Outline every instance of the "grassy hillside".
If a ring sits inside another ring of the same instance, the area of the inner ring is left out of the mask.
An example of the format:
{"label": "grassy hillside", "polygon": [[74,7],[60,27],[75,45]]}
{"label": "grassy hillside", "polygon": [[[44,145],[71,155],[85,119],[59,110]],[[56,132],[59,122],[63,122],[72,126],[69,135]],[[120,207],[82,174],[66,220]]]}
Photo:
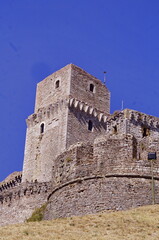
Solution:
{"label": "grassy hillside", "polygon": [[159,240],[159,205],[155,205],[151,206],[142,207],[135,209],[127,211],[111,212],[107,212],[99,213],[95,215],[89,215],[81,217],[77,217],[58,219],[50,221],[33,222],[22,224],[12,225],[4,227],[0,227],[0,239],[7,240],[61,240],[127,240]]}

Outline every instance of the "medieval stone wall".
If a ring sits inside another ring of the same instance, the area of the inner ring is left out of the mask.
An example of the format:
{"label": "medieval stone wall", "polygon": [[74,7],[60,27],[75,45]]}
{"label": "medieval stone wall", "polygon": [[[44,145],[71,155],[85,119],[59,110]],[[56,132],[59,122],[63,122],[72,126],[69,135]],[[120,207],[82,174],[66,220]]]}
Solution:
{"label": "medieval stone wall", "polygon": [[[71,69],[71,65],[67,65],[67,66],[57,71],[46,78],[39,83],[38,82],[37,88],[36,95],[35,112],[39,112],[37,111],[42,108],[47,107],[51,104],[53,104],[63,99],[68,98],[68,97],[70,93],[70,89]],[[59,85],[57,88],[56,83],[59,79]]]}
{"label": "medieval stone wall", "polygon": [[[106,87],[100,80],[89,74],[80,68],[74,65],[71,65],[71,78],[70,93],[71,97],[75,98],[86,103],[102,112],[109,114],[110,112],[110,93],[108,89]],[[93,84],[94,88],[93,91],[90,91],[90,84]]]}
{"label": "medieval stone wall", "polygon": [[[151,187],[151,163],[147,159],[147,155],[149,151],[153,150],[149,145],[149,141],[145,139],[145,154],[146,158],[138,159],[136,154],[140,145],[137,142],[134,136],[130,135],[122,135],[118,134],[114,135],[109,134],[97,138],[93,144],[78,144],[62,154],[56,160],[53,167],[53,189],[52,193],[48,198],[48,205],[45,218],[48,219],[59,217],[64,217],[74,215],[86,214],[109,209],[125,209],[153,203],[152,202]],[[156,203],[159,203],[159,158],[153,163],[153,172],[155,180],[155,185]]]}
{"label": "medieval stone wall", "polygon": [[87,144],[80,143],[76,145],[71,147],[65,152],[58,156],[53,166],[53,171],[52,175],[53,185],[55,187],[60,184],[63,184],[69,181],[71,181],[80,177],[89,176],[91,172],[92,175],[94,170],[95,171],[96,164],[93,160],[93,146],[88,144]]}
{"label": "medieval stone wall", "polygon": [[16,172],[12,174],[7,177],[7,179],[6,179],[2,182],[0,184],[0,193],[13,188],[13,187],[18,186],[21,184],[22,178],[22,174],[16,175],[14,174],[19,172]]}
{"label": "medieval stone wall", "polygon": [[[81,215],[110,209],[117,210],[126,209],[152,203],[151,182],[151,165],[147,158],[147,153],[154,150],[154,146],[150,146],[151,137],[146,137],[137,142],[135,137],[129,134],[112,134],[110,133],[96,138],[95,142],[79,143],[72,146],[66,151],[59,155],[53,163],[52,170],[52,182],[48,183],[22,183],[21,185],[2,190],[0,194],[0,215],[1,213],[0,225],[22,222],[26,220],[32,213],[34,209],[47,202],[48,204],[45,214],[45,219],[50,219],[60,217],[65,217],[75,215]],[[155,201],[159,204],[159,154],[157,159],[153,164],[153,170],[155,182]],[[137,154],[144,143],[144,148],[139,159]],[[157,141],[155,148],[157,148],[157,155],[159,152],[159,145]]]}
{"label": "medieval stone wall", "polygon": [[154,139],[159,137],[159,118],[152,116],[136,111],[128,109],[119,112],[117,111],[112,115],[110,115],[107,119],[107,130],[112,133],[119,133],[132,134],[137,139],[141,139],[148,136]]}
{"label": "medieval stone wall", "polygon": [[[76,145],[72,146],[65,152],[58,156],[53,166],[53,170],[52,177],[54,186],[65,183],[72,180],[84,177],[98,176],[102,176],[115,174],[145,177],[151,177],[151,163],[147,159],[148,152],[153,152],[154,149],[149,145],[149,140],[147,139],[141,140],[141,142],[137,143],[135,138],[131,134],[125,135],[111,135],[107,134],[109,135],[104,135],[97,138],[94,143],[80,143]],[[157,144],[157,159],[154,163],[154,176],[159,178],[159,144]],[[141,155],[140,158],[137,158],[137,152],[141,151]],[[144,141],[144,150],[140,150],[140,148],[143,144]]]}
{"label": "medieval stone wall", "polygon": [[30,217],[33,211],[41,206],[45,203],[46,203],[48,195],[51,193],[51,183],[24,183],[26,184],[21,184],[18,186],[13,187],[3,191],[4,192],[0,192],[0,226],[11,224],[19,223],[23,222]]}
{"label": "medieval stone wall", "polygon": [[[110,95],[108,90],[99,80],[72,64],[70,64],[49,76],[38,84],[37,89],[35,109],[35,113],[28,117],[27,122],[27,130],[25,148],[22,182],[39,180],[37,181],[40,182],[51,181],[51,171],[53,163],[57,156],[67,149],[71,145],[80,141],[86,142],[88,138],[92,141],[97,136],[106,130],[106,118],[109,113],[110,103]],[[91,129],[87,128],[90,121],[92,125]],[[89,88],[92,83],[93,89]]]}
{"label": "medieval stone wall", "polygon": [[[23,170],[23,182],[28,181],[34,180],[33,181],[37,180],[40,182],[51,181],[51,171],[53,163],[58,154],[66,150],[66,140],[67,118],[67,113],[68,109],[67,106],[67,102],[62,101],[54,106],[50,107],[49,111],[44,111],[40,114],[35,114],[28,119],[28,126],[27,130],[26,139]],[[41,124],[44,124],[44,132],[41,132]]]}
{"label": "medieval stone wall", "polygon": [[[66,139],[67,144],[67,148],[73,144],[74,144],[78,142],[87,142],[88,140],[93,142],[95,138],[96,137],[105,132],[106,132],[106,124],[102,119],[100,122],[96,115],[95,117],[94,115],[79,109],[79,107],[75,108],[74,107],[70,107],[69,109],[68,116],[67,136],[67,141]],[[91,132],[88,128],[89,128],[89,122],[90,120],[92,124],[92,128]]]}
{"label": "medieval stone wall", "polygon": [[132,110],[126,109],[122,111],[117,111],[110,116],[110,95],[109,91],[100,81],[77,66],[70,64],[49,76],[38,84],[36,97],[35,112],[27,120],[27,130],[22,182],[11,181],[0,186],[0,225],[22,222],[29,217],[35,208],[39,207],[47,201],[48,205],[45,215],[45,219],[85,214],[110,209],[120,210],[147,204],[151,204],[152,200],[151,191],[151,163],[147,160],[148,152],[157,152],[157,160],[153,162],[153,171],[155,182],[156,203],[159,203],[159,118],[151,116]]}
{"label": "medieval stone wall", "polygon": [[[151,180],[144,178],[135,178],[123,176],[113,177],[115,176],[109,176],[101,178],[99,177],[78,180],[70,183],[62,187],[55,190],[50,197],[47,209],[45,213],[45,219],[50,219],[62,217],[67,217],[75,215],[82,215],[95,213],[100,211],[109,210],[123,210],[135,207],[152,204],[151,187]],[[159,203],[159,179],[155,181],[156,203]]]}

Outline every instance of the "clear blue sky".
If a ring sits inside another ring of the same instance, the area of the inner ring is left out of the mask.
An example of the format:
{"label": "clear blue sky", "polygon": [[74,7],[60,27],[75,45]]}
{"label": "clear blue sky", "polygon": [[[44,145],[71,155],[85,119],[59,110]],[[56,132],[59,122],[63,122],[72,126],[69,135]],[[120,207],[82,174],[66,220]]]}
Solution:
{"label": "clear blue sky", "polygon": [[124,99],[124,107],[138,110],[159,117],[159,110],[158,106],[159,98],[159,0],[82,0],[78,1],[74,0],[0,0],[0,104],[1,108],[0,123],[0,181],[13,171],[17,171],[22,169],[24,147],[26,126],[25,121],[28,115],[33,114],[35,96],[36,84],[48,75],[71,62],[81,67],[103,81],[103,71],[107,71],[107,85],[111,92],[111,112],[121,108],[121,103]]}

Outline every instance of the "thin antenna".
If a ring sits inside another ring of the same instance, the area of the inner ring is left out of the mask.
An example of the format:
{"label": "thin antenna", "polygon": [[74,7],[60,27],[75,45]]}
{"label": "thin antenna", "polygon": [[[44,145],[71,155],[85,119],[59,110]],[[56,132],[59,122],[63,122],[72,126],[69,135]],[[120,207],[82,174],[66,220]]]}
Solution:
{"label": "thin antenna", "polygon": [[125,109],[124,108],[124,101],[122,99],[122,105],[121,110]]}
{"label": "thin antenna", "polygon": [[108,72],[104,71],[104,84],[106,84],[106,73]]}

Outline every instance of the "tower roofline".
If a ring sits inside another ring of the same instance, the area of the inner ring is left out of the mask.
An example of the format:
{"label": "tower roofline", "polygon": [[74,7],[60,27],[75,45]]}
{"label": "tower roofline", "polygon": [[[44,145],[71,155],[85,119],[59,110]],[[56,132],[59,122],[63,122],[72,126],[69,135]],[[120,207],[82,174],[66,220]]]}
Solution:
{"label": "tower roofline", "polygon": [[72,64],[68,64],[72,67],[70,68],[79,71],[77,72],[84,73],[82,74],[89,76],[87,77],[91,77],[96,83],[99,83],[106,87],[104,83],[102,81],[91,74],[87,72],[83,69],[79,67],[78,66],[71,63]]}
{"label": "tower roofline", "polygon": [[84,75],[85,75],[90,78],[98,84],[100,84],[106,87],[108,91],[109,91],[108,89],[102,81],[91,74],[85,71],[85,70],[78,66],[72,63],[70,63],[54,72],[49,75],[44,79],[37,84],[39,85],[42,81],[46,81],[44,80],[52,76],[57,74],[58,72],[62,72],[69,69],[74,70]]}

